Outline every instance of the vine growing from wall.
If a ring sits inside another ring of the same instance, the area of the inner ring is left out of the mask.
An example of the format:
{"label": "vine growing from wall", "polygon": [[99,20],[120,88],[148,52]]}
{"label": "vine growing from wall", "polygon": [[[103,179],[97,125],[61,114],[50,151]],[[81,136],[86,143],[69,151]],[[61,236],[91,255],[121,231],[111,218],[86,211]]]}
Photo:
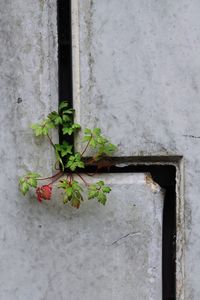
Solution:
{"label": "vine growing from wall", "polygon": [[[93,176],[96,174],[89,174],[85,172],[86,162],[85,164],[84,155],[88,149],[92,149],[93,155],[86,164],[96,164],[96,170],[106,167],[105,166],[109,168],[112,164],[112,162],[104,159],[112,155],[118,148],[113,144],[104,136],[103,136],[100,128],[88,129],[90,128],[85,128],[82,142],[83,148],[82,152],[75,152],[73,144],[66,141],[67,139],[57,144],[53,142],[50,132],[51,130],[60,129],[64,136],[70,136],[80,130],[81,130],[81,125],[73,122],[75,110],[69,107],[68,101],[64,101],[59,105],[58,112],[54,111],[48,114],[47,118],[31,126],[36,137],[40,137],[47,138],[55,153],[56,162],[54,168],[56,172],[53,176],[47,177],[42,177],[38,172],[29,172],[19,179],[19,187],[22,194],[25,196],[30,189],[35,189],[35,192],[37,199],[40,203],[44,200],[50,200],[52,195],[52,190],[55,186],[62,190],[64,204],[69,203],[72,207],[79,208],[84,199],[84,194],[83,183],[87,191],[87,199],[95,199],[101,204],[105,205],[107,200],[107,194],[111,192],[111,188],[105,184],[102,180],[92,184],[88,183],[85,178],[85,175],[89,176]],[[75,178],[79,178],[81,180],[76,180]],[[42,184],[45,180],[46,184]]]}

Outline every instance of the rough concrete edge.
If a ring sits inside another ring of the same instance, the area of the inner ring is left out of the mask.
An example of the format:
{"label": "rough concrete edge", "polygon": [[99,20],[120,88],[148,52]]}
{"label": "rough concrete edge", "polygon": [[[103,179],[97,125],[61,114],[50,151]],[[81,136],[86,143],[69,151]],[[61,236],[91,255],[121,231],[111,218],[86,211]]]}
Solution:
{"label": "rough concrete edge", "polygon": [[[48,48],[49,56],[49,69],[50,89],[50,96],[52,108],[57,107],[58,107],[58,46],[57,25],[57,3],[56,6],[54,0],[50,0],[48,4],[48,42],[49,50]],[[56,81],[52,80],[56,78],[57,79]]]}
{"label": "rough concrete edge", "polygon": [[123,162],[116,165],[120,167],[131,165],[136,165],[134,166],[141,165],[173,165],[176,169],[176,300],[184,300],[185,294],[184,286],[185,280],[185,229],[184,206],[184,160],[182,156],[175,156],[173,157],[151,157],[151,159],[147,158],[148,157],[143,157],[143,161],[138,161],[138,157],[130,158],[125,158]]}
{"label": "rough concrete edge", "polygon": [[[128,162],[130,158],[126,158],[123,165],[142,165],[140,164],[150,165],[154,164],[159,165],[172,165],[176,167],[176,231],[177,229],[176,236],[176,277],[176,298],[179,300],[184,300],[184,249],[185,245],[184,214],[184,199],[183,195],[184,187],[184,182],[183,173],[184,175],[183,159],[177,156],[175,157],[156,157],[152,159],[138,157],[134,158]],[[71,3],[72,27],[72,51],[73,81],[73,105],[76,111],[75,122],[80,123],[80,93],[81,95],[80,86],[80,40],[79,36],[80,32],[79,27],[79,0],[72,0]],[[75,140],[75,147],[78,152],[78,136]]]}
{"label": "rough concrete edge", "polygon": [[164,191],[158,183],[153,180],[151,173],[146,173],[145,176],[145,181],[148,186],[149,186],[153,193],[160,192],[161,190],[164,194]]}
{"label": "rough concrete edge", "polygon": [[176,165],[176,296],[177,300],[184,300],[185,298],[185,292],[184,288],[185,278],[185,228],[184,207],[184,160],[182,157]]}
{"label": "rough concrete edge", "polygon": [[[49,108],[49,112],[58,109],[58,54],[58,45],[57,24],[57,4],[54,0],[50,0],[48,3],[48,43],[49,67],[48,65],[49,71],[48,69],[49,75],[49,102],[50,106]],[[52,174],[56,171],[54,169],[55,157],[55,153],[53,148],[51,151],[51,155],[49,159],[52,166],[51,170]],[[59,134],[57,130],[53,130],[50,134],[51,137],[54,141],[56,144],[59,140]]]}
{"label": "rough concrete edge", "polygon": [[[137,181],[138,184],[145,185],[146,185],[146,183],[153,193],[162,191],[161,190],[161,189],[157,183],[155,183],[155,187],[151,188],[150,183],[147,183],[147,176],[151,175],[150,174],[145,172],[138,173],[134,172],[126,173],[98,173],[94,175],[96,176],[89,176],[83,172],[84,173],[79,173],[82,177],[85,176],[85,178],[88,178],[87,182],[92,184],[99,180],[104,180],[106,184],[121,184],[119,185],[126,184],[131,184]],[[83,182],[79,176],[75,174],[74,179],[81,183]],[[67,177],[65,174],[60,178],[61,180]]]}
{"label": "rough concrete edge", "polygon": [[[80,35],[79,20],[79,0],[74,0],[72,1],[71,2],[71,7],[72,37],[72,81],[73,87],[72,85],[73,93],[73,107],[75,110],[75,115],[74,120],[76,123],[80,123],[80,106],[81,108],[80,101],[80,50],[80,40],[79,33]],[[80,151],[80,147],[78,141],[78,135],[77,135],[74,142],[74,146],[77,151]]]}

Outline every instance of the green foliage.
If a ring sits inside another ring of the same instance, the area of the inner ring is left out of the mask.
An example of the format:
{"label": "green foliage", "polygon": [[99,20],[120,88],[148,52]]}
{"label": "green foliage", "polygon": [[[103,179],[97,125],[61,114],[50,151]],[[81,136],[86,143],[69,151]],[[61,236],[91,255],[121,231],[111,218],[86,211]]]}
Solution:
{"label": "green foliage", "polygon": [[48,134],[50,129],[54,128],[58,126],[62,126],[62,128],[63,134],[67,134],[70,135],[77,130],[81,128],[82,127],[78,124],[74,124],[73,121],[73,117],[74,111],[72,108],[68,108],[69,104],[65,101],[64,101],[59,105],[59,109],[58,112],[54,111],[48,114],[47,118],[45,119],[40,123],[36,123],[31,126],[36,136],[44,136]]}
{"label": "green foliage", "polygon": [[72,154],[72,149],[74,147],[65,141],[61,144],[55,144],[55,153],[57,162],[59,162],[63,171],[64,171],[64,165],[63,160],[64,156],[66,159],[68,156]]}
{"label": "green foliage", "polygon": [[55,124],[48,118],[44,120],[40,123],[32,124],[31,127],[33,129],[35,136],[44,136],[48,134],[50,129],[55,128]]}
{"label": "green foliage", "polygon": [[[19,180],[20,190],[24,196],[28,192],[30,188],[35,188],[37,196],[39,195],[43,199],[50,200],[49,194],[49,190],[52,185],[64,172],[66,169],[67,176],[70,180],[66,179],[60,180],[58,187],[64,190],[64,198],[63,202],[66,203],[70,202],[73,207],[79,208],[81,203],[83,200],[82,191],[83,191],[79,183],[73,179],[73,172],[77,172],[77,169],[84,169],[85,165],[82,157],[88,147],[96,151],[93,157],[93,161],[97,161],[97,172],[100,166],[105,164],[103,157],[112,155],[117,149],[117,147],[111,143],[107,138],[102,135],[100,128],[94,128],[93,130],[85,128],[83,142],[86,142],[86,146],[81,153],[74,153],[73,149],[73,145],[66,141],[55,145],[51,139],[50,130],[59,127],[63,135],[70,136],[82,128],[80,125],[73,122],[74,111],[65,100],[59,105],[58,112],[54,111],[48,114],[47,118],[42,121],[31,126],[36,137],[37,136],[47,136],[55,151],[56,161],[55,167],[57,170],[58,162],[61,170],[58,173],[51,177],[41,178],[39,174],[29,172]],[[88,199],[97,199],[99,203],[105,205],[107,198],[107,194],[111,192],[111,188],[105,185],[103,181],[99,181],[96,183],[88,186],[81,174],[76,173],[83,181],[88,188]],[[40,186],[38,188],[38,180],[52,180],[48,185]],[[109,166],[112,165],[109,161]]]}
{"label": "green foliage", "polygon": [[96,198],[101,204],[105,205],[107,200],[107,194],[110,193],[111,189],[110,187],[104,185],[106,184],[102,181],[98,181],[97,183],[93,184],[91,184],[88,188],[88,199],[92,199]]}
{"label": "green foliage", "polygon": [[117,148],[114,144],[110,143],[108,139],[104,137],[101,133],[101,129],[99,128],[95,128],[92,130],[86,128],[84,132],[85,134],[83,140],[83,142],[88,142],[90,147],[96,150],[96,154],[94,155],[94,159],[97,160],[98,160],[104,156],[109,156],[113,154],[117,149]]}
{"label": "green foliage", "polygon": [[63,202],[65,204],[69,202],[70,202],[71,206],[74,207],[79,208],[81,203],[82,200],[83,202],[83,197],[81,193],[83,190],[79,183],[76,181],[75,180],[69,181],[65,179],[59,182],[58,188],[59,188],[63,189],[64,193]]}
{"label": "green foliage", "polygon": [[81,161],[81,157],[80,153],[75,153],[75,155],[72,155],[70,156],[68,161],[66,165],[66,168],[68,168],[72,171],[75,171],[77,167],[78,168],[84,168],[84,163],[85,162]]}
{"label": "green foliage", "polygon": [[55,144],[56,151],[58,152],[61,157],[64,157],[68,155],[72,154],[72,149],[74,147],[65,141],[61,144]]}
{"label": "green foliage", "polygon": [[24,176],[19,179],[19,185],[21,193],[24,195],[28,192],[30,187],[36,188],[37,186],[37,181],[39,177],[40,179],[40,174],[31,172],[28,173]]}
{"label": "green foliage", "polygon": [[63,120],[62,117],[56,112],[55,111],[51,112],[48,116],[48,117],[55,126],[55,127],[59,125],[63,124]]}
{"label": "green foliage", "polygon": [[77,130],[81,129],[81,126],[79,124],[75,123],[76,124],[68,125],[63,126],[62,131],[64,135],[69,134],[67,135],[72,135],[72,133],[73,133]]}

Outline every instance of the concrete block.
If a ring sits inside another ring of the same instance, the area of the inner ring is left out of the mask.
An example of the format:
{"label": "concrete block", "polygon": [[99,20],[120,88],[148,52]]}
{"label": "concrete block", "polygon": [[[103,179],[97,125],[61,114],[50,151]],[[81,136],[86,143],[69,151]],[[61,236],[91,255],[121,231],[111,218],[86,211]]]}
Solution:
{"label": "concrete block", "polygon": [[152,300],[160,300],[162,293],[162,274],[161,270],[162,250],[162,229],[163,191],[156,184],[152,189],[147,178],[147,174],[131,174],[123,174],[101,175],[91,180],[103,180],[113,188],[105,207],[99,204],[95,200],[85,201],[79,210],[63,205],[56,194],[52,202],[44,202],[40,204],[35,200],[22,199],[23,206],[19,207],[18,203],[5,205],[1,202],[0,216],[1,242],[0,258],[1,262],[0,271],[0,299],[14,300],[18,299],[23,300],[31,299],[38,300],[46,299],[51,300],[55,299],[64,300],[90,300],[94,299],[101,300],[141,299]]}

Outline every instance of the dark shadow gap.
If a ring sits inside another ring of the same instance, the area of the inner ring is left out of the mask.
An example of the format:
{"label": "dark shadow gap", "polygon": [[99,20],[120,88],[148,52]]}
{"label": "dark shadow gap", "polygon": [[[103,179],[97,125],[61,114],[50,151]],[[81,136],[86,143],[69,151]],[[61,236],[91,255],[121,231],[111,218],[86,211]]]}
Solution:
{"label": "dark shadow gap", "polygon": [[[164,204],[163,215],[163,223],[162,246],[162,286],[163,300],[176,300],[176,167],[173,165],[145,165],[139,164],[141,165],[129,165],[122,167],[118,167],[114,166],[110,167],[109,172],[106,168],[99,171],[96,173],[150,173],[154,181],[159,184],[159,186],[165,190]],[[85,170],[86,172],[91,173],[96,172],[96,166],[88,166]]]}
{"label": "dark shadow gap", "polygon": [[[59,98],[59,102],[64,101],[68,101],[70,107],[73,107],[73,99],[72,76],[72,47],[71,24],[71,1],[67,0],[57,0],[57,13],[58,35],[58,80]],[[59,133],[60,142],[65,138],[66,141],[66,135],[64,138],[61,129]],[[73,136],[68,136],[67,139],[70,144],[73,144]]]}
{"label": "dark shadow gap", "polygon": [[[163,222],[163,248],[162,252],[163,256],[162,263],[163,300],[176,300],[176,245],[175,241],[176,233],[176,168],[172,165],[170,163],[179,161],[180,157],[171,157],[165,156],[161,157],[155,156],[144,157],[117,157],[111,159],[116,163],[126,163],[129,165],[122,167],[112,166],[109,171],[106,169],[101,169],[101,173],[107,172],[114,173],[123,173],[134,172],[151,173],[153,180],[166,190],[164,201]],[[59,97],[59,101],[67,100],[72,108],[73,105],[73,93],[72,70],[72,47],[71,24],[71,0],[57,0],[58,44],[58,63]],[[96,166],[87,166],[84,172],[93,172],[96,170]],[[61,131],[60,134],[60,141],[66,140],[66,135],[64,138]],[[73,144],[73,137],[68,138],[69,143]],[[163,162],[167,163],[167,165],[161,164]],[[130,165],[131,162],[135,164]],[[139,163],[136,166],[135,163]]]}

